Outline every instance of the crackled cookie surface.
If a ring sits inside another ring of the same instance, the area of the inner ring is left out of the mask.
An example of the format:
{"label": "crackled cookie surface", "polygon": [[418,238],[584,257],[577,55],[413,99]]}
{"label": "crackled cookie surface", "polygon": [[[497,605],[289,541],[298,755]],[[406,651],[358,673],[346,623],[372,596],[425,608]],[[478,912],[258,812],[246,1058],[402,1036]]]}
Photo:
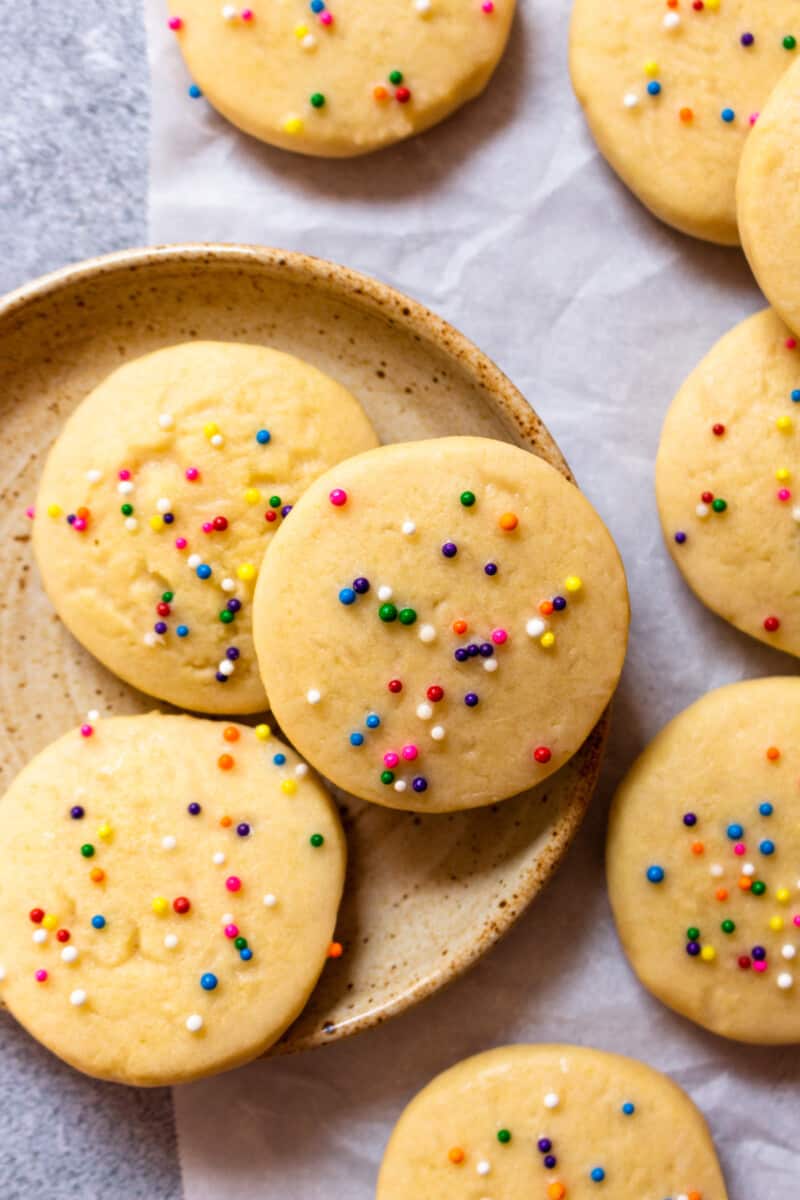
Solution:
{"label": "crackled cookie surface", "polygon": [[800,678],[768,678],[732,685],[708,694],[673,720],[645,750],[619,789],[612,810],[607,853],[610,895],[622,943],[640,980],[665,1004],[719,1034],[755,1044],[800,1042],[800,975],[796,967],[800,941]]}
{"label": "crackled cookie surface", "polygon": [[331,943],[344,877],[346,845],[331,798],[301,760],[260,726],[255,729],[182,716],[149,715],[88,722],[46,748],[20,773],[0,804],[0,997],[29,1032],[66,1061],[91,1075],[141,1085],[177,1083],[241,1064],[271,1045],[302,1009],[322,969]]}
{"label": "crackled cookie surface", "polygon": [[726,1200],[725,1185],[705,1121],[686,1094],[665,1076],[635,1060],[569,1045],[522,1045],[500,1048],[469,1058],[434,1079],[407,1107],[394,1130],[381,1167],[376,1200],[405,1200],[415,1196],[449,1200],[590,1200],[608,1195],[620,1200]]}
{"label": "crackled cookie surface", "polygon": [[795,331],[800,331],[800,253],[797,243],[800,218],[800,62],[783,76],[771,95],[748,142],[740,167],[737,191],[739,222],[743,248],[758,283],[770,303]]}
{"label": "crackled cookie surface", "polygon": [[514,16],[515,0],[382,0],[368,5],[359,0],[283,0],[277,3],[223,4],[216,0],[169,0],[170,24],[196,85],[222,114],[245,131],[269,143],[302,153],[324,156],[356,156],[404,139],[433,125],[484,90],[504,50]]}
{"label": "crackled cookie surface", "polygon": [[717,243],[738,243],[735,190],[739,160],[747,137],[772,89],[797,56],[800,18],[795,0],[772,0],[767,4],[741,0],[617,0],[612,4],[575,0],[571,29],[570,64],[574,87],[599,148],[623,181],[657,217],[685,232]]}
{"label": "crackled cookie surface", "polygon": [[264,549],[306,486],[335,462],[377,444],[375,433],[355,398],[332,379],[294,357],[259,346],[221,343],[190,343],[171,347],[137,359],[113,372],[77,407],[48,455],[37,498],[33,546],[47,593],[70,632],[110,669],[140,690],[180,706],[204,712],[255,713],[267,705],[252,649],[250,603]]}
{"label": "crackled cookie surface", "polygon": [[656,467],[657,499],[666,545],[690,586],[710,608],[743,631],[789,653],[800,654],[800,351],[795,337],[770,309],[745,320],[719,341],[684,384],[670,408],[663,429]]}
{"label": "crackled cookie surface", "polygon": [[545,462],[517,447],[487,439],[461,437],[387,446],[350,459],[314,483],[272,543],[254,600],[254,636],[262,674],[278,720],[295,745],[329,778],[361,797],[390,806],[431,811],[463,809],[497,801],[541,782],[577,751],[607,705],[619,677],[626,646],[629,603],[619,555],[602,522],[581,493]]}

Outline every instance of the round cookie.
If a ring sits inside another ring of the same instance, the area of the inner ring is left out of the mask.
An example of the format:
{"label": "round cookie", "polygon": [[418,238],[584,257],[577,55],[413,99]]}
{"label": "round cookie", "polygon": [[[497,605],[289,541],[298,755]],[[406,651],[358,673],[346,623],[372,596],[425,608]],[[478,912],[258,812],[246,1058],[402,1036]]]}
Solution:
{"label": "round cookie", "polygon": [[668,1006],[718,1034],[745,1042],[775,1044],[800,1042],[800,975],[797,970],[800,930],[800,810],[797,779],[800,774],[800,678],[761,678],[710,692],[667,725],[635,763],[613,801],[608,838],[607,867],[611,900],[622,944],[640,981]]}
{"label": "round cookie", "polygon": [[800,224],[800,145],[800,62],[784,75],[772,93],[753,131],[741,160],[737,188],[738,217],[743,248],[758,283],[767,298],[783,319],[796,331],[800,331],[800,252],[797,246],[797,231]]}
{"label": "round cookie", "polygon": [[683,385],[672,404],[664,424],[656,464],[656,491],[663,531],[670,553],[692,589],[711,609],[743,631],[777,648],[800,656],[800,477],[797,472],[800,450],[800,350],[789,330],[771,310],[762,311],[740,324],[719,341]]}
{"label": "round cookie", "polygon": [[337,813],[326,791],[293,752],[269,736],[269,730],[154,713],[87,724],[51,744],[26,766],[3,798],[0,835],[0,997],[29,1032],[72,1066],[99,1077],[136,1085],[174,1084],[233,1067],[262,1054],[301,1012],[324,965],[343,888],[346,846]]}
{"label": "round cookie", "polygon": [[65,626],[106,666],[138,689],[176,705],[204,712],[251,713],[267,706],[253,653],[250,619],[251,596],[264,549],[307,484],[343,458],[376,445],[376,435],[355,398],[332,379],[294,357],[256,345],[193,343],[170,347],[132,361],[109,375],[75,410],[49,453],[38,493],[33,545],[45,588]]}
{"label": "round cookie", "polygon": [[312,485],[273,542],[254,600],[254,635],[260,667],[277,719],[294,744],[336,784],[365,799],[393,807],[438,813],[493,803],[541,782],[577,751],[611,699],[623,664],[628,626],[628,600],[623,568],[611,537],[586,499],[547,463],[516,446],[481,438],[454,437],[382,447],[342,463]]}
{"label": "round cookie", "polygon": [[289,0],[251,8],[220,4],[217,0],[169,0],[170,22],[191,75],[212,105],[235,125],[265,142],[301,153],[331,157],[355,156],[382,148],[431,127],[484,90],[503,52],[514,16],[515,0],[380,0],[379,5],[346,0]]}
{"label": "round cookie", "polygon": [[800,34],[800,18],[795,0],[770,0],[770,4],[753,4],[752,0],[707,0],[698,6],[687,0],[620,0],[605,5],[595,0],[575,0],[570,34],[570,66],[574,88],[601,152],[624,182],[657,217],[688,234],[722,244],[738,243],[735,192],[739,159],[751,124],[784,71],[793,63]]}
{"label": "round cookie", "polygon": [[685,1093],[665,1076],[636,1060],[572,1045],[518,1045],[495,1049],[465,1060],[438,1076],[406,1107],[391,1136],[380,1172],[375,1200],[408,1200],[412,1197],[434,1197],[438,1200],[589,1200],[608,1194],[616,1200],[663,1200],[726,1200],[725,1184],[704,1118]]}

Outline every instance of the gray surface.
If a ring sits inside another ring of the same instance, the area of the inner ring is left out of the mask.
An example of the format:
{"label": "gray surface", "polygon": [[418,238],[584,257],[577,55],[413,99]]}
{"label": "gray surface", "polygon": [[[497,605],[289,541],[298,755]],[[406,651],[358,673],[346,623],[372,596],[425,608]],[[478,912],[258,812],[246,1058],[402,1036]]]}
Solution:
{"label": "gray surface", "polygon": [[[56,267],[119,247],[145,242],[146,156],[148,85],[142,19],[138,0],[122,0],[112,6],[100,0],[4,0],[0,28],[0,292]],[[3,1200],[108,1200],[177,1200],[181,1193],[170,1091],[145,1091],[98,1083],[72,1071],[35,1043],[5,1014],[0,1014],[0,1195]]]}

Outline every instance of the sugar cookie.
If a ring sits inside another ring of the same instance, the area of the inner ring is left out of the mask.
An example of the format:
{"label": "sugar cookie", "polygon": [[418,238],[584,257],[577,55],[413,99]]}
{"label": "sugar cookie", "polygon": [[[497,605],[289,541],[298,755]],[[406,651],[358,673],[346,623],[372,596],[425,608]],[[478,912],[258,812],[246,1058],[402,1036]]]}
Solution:
{"label": "sugar cookie", "polygon": [[518,1045],[495,1049],[465,1060],[435,1078],[404,1110],[389,1141],[380,1172],[376,1200],[410,1200],[411,1196],[447,1200],[591,1200],[608,1195],[617,1200],[726,1200],[725,1185],[705,1121],[688,1096],[667,1077],[635,1060],[587,1048],[565,1045]]}
{"label": "sugar cookie", "polygon": [[607,855],[610,896],[622,943],[641,982],[664,1003],[722,1036],[753,1043],[792,1043],[800,1041],[800,981],[796,961],[800,943],[800,805],[797,782],[800,769],[800,677],[760,679],[732,685],[708,694],[670,722],[638,759],[618,791],[611,813]]}
{"label": "sugar cookie", "polygon": [[265,142],[305,154],[335,157],[362,155],[418,133],[437,123],[485,88],[504,50],[514,16],[515,0],[384,0],[370,4],[348,0],[287,0],[249,7],[209,0],[169,0],[170,24],[195,82],[209,101],[234,124]]}
{"label": "sugar cookie", "polygon": [[355,398],[332,379],[297,358],[255,345],[193,343],[170,347],[135,360],[113,372],[76,408],[49,454],[38,493],[33,545],[46,590],[65,625],[107,667],[142,691],[177,705],[204,712],[247,713],[261,710],[267,704],[252,651],[250,601],[263,550],[307,484],[347,455],[375,446],[378,439]]}
{"label": "sugar cookie", "polygon": [[683,385],[672,404],[664,425],[656,465],[656,488],[662,526],[669,551],[691,587],[710,608],[743,631],[778,648],[800,656],[800,366],[800,351],[792,334],[771,310],[762,311],[740,324],[719,341]]}
{"label": "sugar cookie", "polygon": [[45,748],[20,774],[3,799],[0,842],[0,997],[29,1032],[73,1066],[98,1077],[139,1085],[176,1084],[244,1063],[270,1046],[301,1011],[323,967],[333,931],[344,879],[345,843],[336,811],[325,790],[294,753],[268,734],[269,730],[154,714],[88,723]]}
{"label": "sugar cookie", "polygon": [[484,438],[454,437],[379,448],[341,464],[313,484],[273,542],[254,598],[254,635],[259,664],[277,717],[288,737],[323,773],[358,796],[390,806],[430,812],[469,808],[497,801],[541,782],[576,752],[604,710],[616,686],[625,653],[629,608],[624,573],[613,541],[584,496],[545,462],[518,447]]}

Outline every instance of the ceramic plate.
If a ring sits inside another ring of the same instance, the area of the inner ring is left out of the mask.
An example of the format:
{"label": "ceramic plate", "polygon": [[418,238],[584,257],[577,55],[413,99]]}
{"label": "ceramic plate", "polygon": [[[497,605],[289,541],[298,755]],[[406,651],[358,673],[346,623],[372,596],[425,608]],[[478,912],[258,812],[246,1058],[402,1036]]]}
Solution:
{"label": "ceramic plate", "polygon": [[[554,441],[518,391],[494,365],[446,322],[390,288],[339,266],[294,254],[253,247],[189,246],[123,252],[50,275],[10,295],[0,305],[0,405],[4,440],[0,462],[0,566],[5,583],[0,601],[0,708],[0,792],[30,756],[97,707],[103,714],[149,711],[157,703],[129,688],[90,657],[63,628],[42,592],[33,563],[26,507],[34,498],[43,457],[69,412],[106,374],[123,362],[165,345],[197,338],[263,343],[302,357],[336,378],[360,399],[384,442],[465,433],[508,440],[542,457],[568,477],[568,468]],[[328,964],[309,1005],[272,1053],[319,1045],[379,1023],[436,991],[472,964],[514,923],[557,865],[582,819],[598,775],[608,720],[603,718],[577,756],[539,787],[501,804],[460,814],[429,816],[397,812],[339,794],[349,845],[348,884],[336,934],[346,953]]]}

